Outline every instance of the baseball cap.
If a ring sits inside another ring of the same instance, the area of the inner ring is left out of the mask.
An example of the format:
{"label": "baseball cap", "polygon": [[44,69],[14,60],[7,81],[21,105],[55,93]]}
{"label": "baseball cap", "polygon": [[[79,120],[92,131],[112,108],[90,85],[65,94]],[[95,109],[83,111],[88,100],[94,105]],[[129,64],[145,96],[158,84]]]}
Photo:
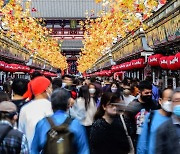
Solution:
{"label": "baseball cap", "polygon": [[41,94],[50,86],[51,82],[46,78],[42,76],[38,76],[40,77],[37,77],[32,80],[28,83],[28,88],[27,92],[22,96],[25,98],[29,98],[31,99],[33,94],[35,97],[36,95]]}
{"label": "baseball cap", "polygon": [[3,101],[1,102],[0,103],[0,112],[7,112],[11,113],[12,112],[16,112],[17,110],[17,108],[15,104],[9,101]]}

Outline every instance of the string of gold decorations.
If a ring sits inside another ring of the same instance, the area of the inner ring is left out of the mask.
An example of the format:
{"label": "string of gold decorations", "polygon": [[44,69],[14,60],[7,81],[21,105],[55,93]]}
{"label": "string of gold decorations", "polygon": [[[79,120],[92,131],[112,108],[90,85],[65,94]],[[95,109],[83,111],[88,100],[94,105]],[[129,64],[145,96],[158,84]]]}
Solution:
{"label": "string of gold decorations", "polygon": [[25,8],[23,8],[21,4],[22,4],[21,0],[10,0],[5,6],[4,4],[4,0],[0,0],[0,2],[1,22],[5,25],[2,25],[6,28],[1,28],[0,31],[1,35],[4,35],[14,41],[19,43],[21,47],[24,47],[28,49],[32,55],[37,55],[46,60],[49,61],[52,66],[63,70],[67,68],[67,66],[66,57],[61,54],[60,50],[61,46],[59,44],[57,39],[50,36],[50,33],[53,31],[48,29],[40,24],[43,19],[38,19],[38,20],[34,18],[30,15],[31,10],[30,7],[31,3],[30,0],[25,3]]}
{"label": "string of gold decorations", "polygon": [[132,33],[133,36],[134,30],[135,30],[140,27],[143,27],[143,21],[152,15],[152,11],[158,6],[158,0],[94,0],[98,3],[101,2],[104,7],[108,8],[108,11],[103,10],[99,13],[100,15],[99,17],[95,19],[91,19],[90,17],[87,18],[85,22],[80,22],[81,26],[85,28],[84,41],[83,40],[84,47],[81,51],[81,55],[79,59],[78,60],[78,69],[81,73],[91,68],[96,61],[104,54],[107,52],[107,49],[110,49],[115,38],[119,37],[120,39],[125,37],[128,34]]}

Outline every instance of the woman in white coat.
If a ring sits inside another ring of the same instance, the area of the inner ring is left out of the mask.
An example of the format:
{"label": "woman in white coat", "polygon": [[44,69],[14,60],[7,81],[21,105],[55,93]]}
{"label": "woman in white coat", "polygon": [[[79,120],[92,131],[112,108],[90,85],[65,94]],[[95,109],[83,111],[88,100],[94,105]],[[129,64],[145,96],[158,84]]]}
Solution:
{"label": "woman in white coat", "polygon": [[84,125],[87,131],[88,138],[89,136],[89,132],[93,122],[93,118],[97,110],[96,103],[94,97],[93,97],[96,90],[94,85],[90,84],[92,85],[86,86],[86,85],[81,87],[79,91],[78,97],[75,102],[75,103],[71,109],[70,110],[70,115],[80,120],[81,124]]}

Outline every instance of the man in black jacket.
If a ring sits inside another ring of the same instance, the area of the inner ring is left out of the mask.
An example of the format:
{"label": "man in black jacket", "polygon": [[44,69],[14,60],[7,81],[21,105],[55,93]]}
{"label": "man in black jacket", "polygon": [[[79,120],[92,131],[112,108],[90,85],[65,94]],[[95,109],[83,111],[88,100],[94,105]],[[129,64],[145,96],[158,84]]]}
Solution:
{"label": "man in black jacket", "polygon": [[27,91],[28,87],[29,80],[21,78],[15,78],[13,81],[12,85],[12,89],[13,93],[12,101],[17,107],[17,112],[19,113],[22,106],[26,104],[27,103],[23,97],[24,93]]}
{"label": "man in black jacket", "polygon": [[160,105],[159,107],[156,101],[152,100],[152,84],[147,81],[141,81],[138,87],[140,92],[138,98],[133,100],[133,101],[129,103],[126,109],[126,116],[130,124],[130,128],[132,128],[131,133],[132,131],[132,135],[130,132],[130,134],[134,142],[134,143],[136,147],[136,144],[138,137],[141,133],[142,127],[145,119],[145,115],[152,110],[155,110],[160,108]]}
{"label": "man in black jacket", "polygon": [[172,96],[172,103],[173,113],[171,119],[167,121],[160,126],[157,131],[156,142],[157,143],[156,148],[156,154],[179,154],[180,152],[180,87],[178,87],[174,92]]}

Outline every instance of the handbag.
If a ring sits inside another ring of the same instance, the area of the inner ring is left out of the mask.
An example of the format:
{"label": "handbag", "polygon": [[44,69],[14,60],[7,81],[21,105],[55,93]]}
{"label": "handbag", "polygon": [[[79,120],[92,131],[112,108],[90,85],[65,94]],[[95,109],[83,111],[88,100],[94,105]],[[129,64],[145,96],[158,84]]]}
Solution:
{"label": "handbag", "polygon": [[120,114],[120,118],[122,122],[125,132],[129,142],[130,146],[130,150],[128,154],[135,154],[133,143],[131,138],[128,133],[126,125],[122,114]]}

